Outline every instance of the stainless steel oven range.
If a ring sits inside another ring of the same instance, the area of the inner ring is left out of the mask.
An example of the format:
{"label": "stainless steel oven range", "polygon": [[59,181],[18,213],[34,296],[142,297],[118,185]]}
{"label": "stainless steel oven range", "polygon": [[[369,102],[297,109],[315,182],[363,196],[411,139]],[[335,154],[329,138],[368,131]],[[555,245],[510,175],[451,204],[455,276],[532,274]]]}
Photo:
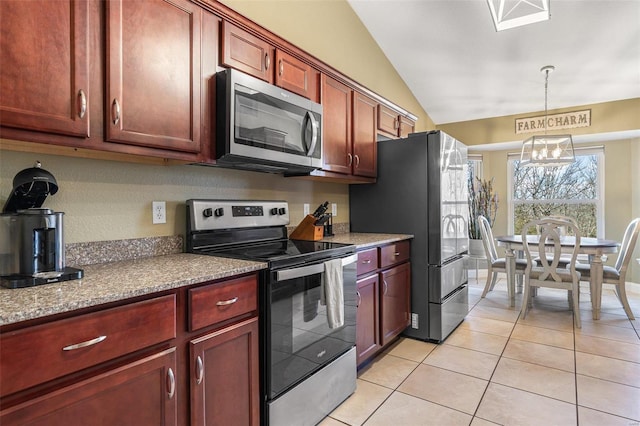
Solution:
{"label": "stainless steel oven range", "polygon": [[[281,201],[213,200],[187,200],[187,252],[267,262],[268,266],[261,274],[259,318],[260,322],[262,423],[273,425],[315,425],[353,392],[356,386],[355,322],[357,305],[356,294],[356,261],[355,246],[317,241],[288,240],[286,227],[289,223],[288,203]],[[336,302],[329,297],[336,286],[341,298]],[[328,279],[337,275],[343,279]]]}

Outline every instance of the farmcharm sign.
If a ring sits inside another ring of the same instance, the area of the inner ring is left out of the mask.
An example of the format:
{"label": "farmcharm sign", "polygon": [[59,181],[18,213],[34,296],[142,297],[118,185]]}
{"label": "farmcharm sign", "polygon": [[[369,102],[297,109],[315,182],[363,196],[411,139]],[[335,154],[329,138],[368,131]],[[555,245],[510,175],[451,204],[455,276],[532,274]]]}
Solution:
{"label": "farmcharm sign", "polygon": [[550,131],[583,127],[589,127],[591,124],[591,110],[582,110],[573,112],[540,116],[518,119],[515,120],[515,134],[536,133],[545,130],[545,117],[547,121],[547,130]]}

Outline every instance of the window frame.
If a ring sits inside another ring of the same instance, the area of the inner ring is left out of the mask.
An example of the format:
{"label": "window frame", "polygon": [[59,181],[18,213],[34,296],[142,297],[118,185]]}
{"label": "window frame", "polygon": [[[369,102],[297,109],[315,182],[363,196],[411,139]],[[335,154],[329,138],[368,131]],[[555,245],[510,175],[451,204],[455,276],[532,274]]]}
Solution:
{"label": "window frame", "polygon": [[469,165],[468,169],[470,176],[475,177],[483,178],[483,154],[468,154],[467,161]]}
{"label": "window frame", "polygon": [[[593,201],[596,207],[596,216],[597,238],[604,238],[605,217],[604,188],[605,188],[604,181],[605,163],[604,146],[574,148],[575,156],[595,155],[597,158],[597,172],[596,197]],[[507,228],[509,234],[514,234],[514,214],[516,202],[513,198],[514,165],[514,161],[521,159],[521,153],[508,153],[507,158],[507,201],[508,219]],[[572,200],[554,199],[552,200],[521,200],[516,203],[521,204],[562,203],[571,204],[577,204],[586,202],[582,199],[578,200]]]}

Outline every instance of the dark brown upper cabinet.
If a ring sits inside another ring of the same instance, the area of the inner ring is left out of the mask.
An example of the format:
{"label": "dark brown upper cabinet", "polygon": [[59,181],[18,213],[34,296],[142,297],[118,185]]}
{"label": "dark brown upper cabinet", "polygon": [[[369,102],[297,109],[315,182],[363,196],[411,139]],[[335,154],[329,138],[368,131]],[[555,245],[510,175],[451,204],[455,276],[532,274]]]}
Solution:
{"label": "dark brown upper cabinet", "polygon": [[320,73],[308,64],[281,50],[248,32],[224,20],[222,24],[221,49],[221,64],[238,70],[307,98],[319,103],[319,85]]}
{"label": "dark brown upper cabinet", "polygon": [[407,117],[400,115],[395,111],[385,106],[380,104],[377,109],[378,133],[391,138],[404,138],[410,133],[414,132],[415,122]]}
{"label": "dark brown upper cabinet", "polygon": [[4,126],[79,137],[89,137],[89,76],[88,39],[89,27],[88,2],[84,0],[59,1],[41,0],[28,1],[16,0],[1,0],[0,5],[1,27],[0,46],[0,124]]}
{"label": "dark brown upper cabinet", "polygon": [[119,1],[106,1],[107,29],[107,65],[105,107],[106,140],[132,145],[196,153],[201,151],[202,89],[201,51],[207,52],[200,42],[204,10],[187,0]]}

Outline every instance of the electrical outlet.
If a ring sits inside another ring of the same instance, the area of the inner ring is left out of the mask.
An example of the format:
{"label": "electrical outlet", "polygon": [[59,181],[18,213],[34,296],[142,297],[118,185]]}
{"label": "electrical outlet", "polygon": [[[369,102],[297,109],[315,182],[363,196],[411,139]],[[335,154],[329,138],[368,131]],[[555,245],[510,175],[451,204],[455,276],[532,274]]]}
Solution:
{"label": "electrical outlet", "polygon": [[335,217],[337,216],[337,203],[332,203],[331,206],[332,212],[332,216]]}
{"label": "electrical outlet", "polygon": [[162,224],[166,223],[166,201],[152,201],[152,224]]}
{"label": "electrical outlet", "polygon": [[308,214],[309,215],[310,206],[309,203],[304,203],[303,206],[303,214],[305,218]]}

